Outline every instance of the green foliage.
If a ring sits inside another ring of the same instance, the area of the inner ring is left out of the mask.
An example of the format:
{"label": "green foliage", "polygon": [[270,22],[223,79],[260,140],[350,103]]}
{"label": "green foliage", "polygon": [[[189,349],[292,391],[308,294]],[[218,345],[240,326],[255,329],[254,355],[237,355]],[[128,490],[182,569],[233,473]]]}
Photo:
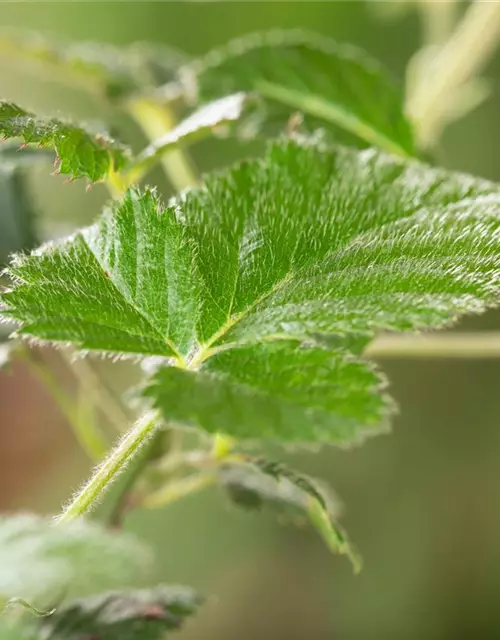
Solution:
{"label": "green foliage", "polygon": [[165,633],[181,628],[186,618],[194,614],[201,603],[200,597],[191,589],[182,587],[159,586],[153,589],[121,592],[110,592],[75,601],[59,610],[51,617],[40,622],[42,640],[79,640],[83,638],[99,638],[99,640],[164,640]]}
{"label": "green foliage", "polygon": [[220,131],[239,120],[252,101],[249,95],[241,92],[214,101],[204,105],[189,116],[172,130],[149,145],[135,160],[130,182],[136,182],[142,173],[154,164],[160,156],[175,148],[189,144],[214,132]]}
{"label": "green foliage", "polygon": [[11,598],[22,598],[38,608],[50,608],[62,601],[108,588],[120,586],[134,582],[150,568],[149,554],[139,542],[129,535],[107,532],[94,523],[79,521],[57,526],[49,519],[28,515],[0,517],[0,601],[4,606]]}
{"label": "green foliage", "polygon": [[26,145],[34,143],[42,147],[53,148],[56,152],[55,172],[69,175],[73,178],[87,177],[92,182],[102,180],[111,172],[123,169],[128,159],[128,151],[124,146],[102,134],[94,134],[81,127],[55,119],[42,119],[14,104],[9,102],[0,102],[0,135],[6,140],[12,138],[21,138]]}
{"label": "green foliage", "polygon": [[411,127],[404,115],[402,94],[384,68],[361,51],[320,36],[297,31],[273,31],[268,33],[250,35],[234,41],[181,68],[178,77],[188,100],[192,102],[206,101],[240,91],[255,92],[264,99],[263,119],[283,127],[291,115],[296,112],[303,113],[310,127],[321,126],[338,134],[339,129],[347,132],[365,144],[374,145],[398,155],[414,155],[414,145]]}
{"label": "green foliage", "polygon": [[89,42],[54,42],[35,32],[4,29],[0,33],[0,56],[46,68],[55,75],[62,75],[64,79],[95,91],[111,99],[125,98],[133,92],[149,87],[153,87],[172,79],[174,70],[186,60],[185,56],[169,47],[147,43],[136,43],[127,47],[118,48],[108,44]]}
{"label": "green foliage", "polygon": [[349,443],[383,426],[390,403],[380,392],[383,384],[371,366],[357,359],[360,347],[378,330],[418,330],[447,324],[466,312],[477,312],[497,302],[499,279],[499,189],[491,183],[388,157],[374,151],[357,152],[343,148],[328,149],[305,141],[286,140],[272,144],[263,160],[246,162],[227,172],[207,179],[203,189],[191,191],[165,210],[152,191],[129,190],[123,201],[113,203],[97,224],[63,242],[49,245],[32,257],[17,257],[9,272],[18,285],[3,295],[4,316],[22,323],[18,333],[54,342],[71,342],[81,348],[121,354],[155,355],[170,358],[144,390],[168,420],[213,432],[222,431],[240,438]]}
{"label": "green foliage", "polygon": [[259,457],[249,458],[243,463],[225,465],[221,473],[221,483],[235,503],[246,509],[260,509],[267,503],[274,509],[294,519],[298,516],[305,516],[318,531],[330,549],[334,552],[348,555],[356,571],[360,570],[360,560],[342,529],[335,522],[335,503],[327,488],[318,481],[291,469],[282,464]]}
{"label": "green foliage", "polygon": [[[40,118],[10,102],[0,102],[0,136],[40,147],[18,155],[11,144],[0,151],[0,259],[36,245],[31,204],[25,194],[24,165],[44,155],[43,147],[56,151],[56,172],[106,182],[115,198],[94,225],[26,255],[16,255],[5,275],[11,284],[0,296],[0,317],[18,324],[18,336],[142,361],[146,374],[139,388],[148,410],[120,440],[56,521],[27,515],[0,519],[0,603],[9,609],[20,605],[39,615],[64,601],[69,602],[45,619],[8,616],[0,621],[0,640],[160,640],[196,610],[201,600],[192,590],[163,587],[141,591],[99,592],[136,582],[148,567],[148,555],[135,540],[77,519],[92,509],[118,475],[130,465],[101,511],[111,527],[121,525],[128,508],[163,503],[218,481],[236,503],[255,510],[269,503],[282,515],[299,515],[313,525],[332,551],[343,553],[359,568],[358,558],[337,522],[333,501],[321,483],[283,465],[236,451],[237,440],[319,443],[347,445],[385,429],[394,404],[385,393],[386,380],[362,355],[367,344],[379,331],[417,331],[447,326],[465,313],[478,313],[498,303],[500,286],[500,187],[490,182],[436,169],[409,159],[416,153],[412,128],[404,114],[402,96],[385,70],[363,53],[320,37],[293,31],[244,37],[191,63],[162,49],[141,44],[121,49],[95,44],[55,45],[33,34],[0,33],[0,55],[36,63],[112,100],[154,138],[138,156],[110,138],[59,120]],[[277,131],[288,136],[270,143],[264,156],[209,177],[163,206],[154,189],[133,187],[160,158],[173,184],[183,187],[198,182],[179,148],[214,132],[249,128],[254,132]],[[84,409],[87,388],[97,388],[92,369],[82,376],[77,410],[83,417],[116,414],[114,394],[97,394]],[[177,441],[176,427],[194,428],[214,436],[210,450],[192,450]],[[174,110],[182,103],[199,108],[176,127]],[[334,137],[359,146],[376,145],[362,152],[324,142]],[[0,368],[7,361],[10,348],[1,347]],[[303,115],[310,137],[301,136]]]}

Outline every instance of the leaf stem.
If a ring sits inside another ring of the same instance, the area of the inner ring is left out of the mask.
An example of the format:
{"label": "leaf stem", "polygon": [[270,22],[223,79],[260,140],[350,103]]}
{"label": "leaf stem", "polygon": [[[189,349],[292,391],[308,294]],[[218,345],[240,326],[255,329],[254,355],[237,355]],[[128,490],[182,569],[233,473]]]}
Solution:
{"label": "leaf stem", "polygon": [[148,441],[156,430],[160,421],[157,412],[148,412],[138,420],[119,442],[103,463],[96,468],[91,478],[80,490],[57,518],[58,523],[68,522],[84,515],[93,509],[98,503],[104,493]]}
{"label": "leaf stem", "polygon": [[[130,101],[128,105],[128,111],[140,126],[150,141],[154,142],[175,128],[175,119],[168,106],[159,104],[151,99],[141,97]],[[165,172],[171,181],[177,192],[197,184],[196,172],[186,153],[177,148],[174,148],[161,156],[160,160]]]}
{"label": "leaf stem", "polygon": [[366,349],[364,355],[374,358],[442,358],[465,359],[495,359],[500,358],[500,332],[484,332],[480,333],[454,333],[419,335],[399,335],[401,334],[378,336]]}
{"label": "leaf stem", "polygon": [[166,485],[157,491],[144,498],[141,505],[147,508],[156,508],[164,506],[180,499],[188,495],[199,491],[215,483],[218,477],[216,473],[210,472],[211,473],[204,472],[188,476],[179,480],[170,482]]}
{"label": "leaf stem", "polygon": [[43,384],[72,428],[74,434],[78,442],[89,458],[95,462],[101,460],[107,450],[107,444],[88,411],[82,414],[77,404],[61,389],[60,384],[45,361],[27,350],[22,350],[22,354],[31,370]]}

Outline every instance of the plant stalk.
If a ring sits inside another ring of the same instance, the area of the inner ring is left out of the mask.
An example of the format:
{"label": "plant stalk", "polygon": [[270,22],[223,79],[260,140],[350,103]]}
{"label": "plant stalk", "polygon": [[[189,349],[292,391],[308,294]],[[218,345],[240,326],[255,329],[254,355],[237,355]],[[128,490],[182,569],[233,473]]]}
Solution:
{"label": "plant stalk", "polygon": [[96,468],[91,478],[80,490],[56,519],[56,523],[65,523],[76,519],[88,513],[98,504],[104,493],[133,459],[152,436],[159,424],[159,417],[157,412],[149,412],[140,418],[132,428],[125,435],[101,465]]}
{"label": "plant stalk", "polygon": [[[153,142],[172,130],[175,126],[175,119],[169,108],[150,99],[142,97],[128,102],[128,111],[142,129],[149,140]],[[161,163],[166,174],[172,183],[176,191],[181,191],[197,184],[196,171],[185,153],[179,149],[173,149],[168,153],[161,156]]]}
{"label": "plant stalk", "polygon": [[366,349],[363,354],[372,358],[423,358],[484,359],[500,359],[500,332],[493,332],[469,333],[453,333],[418,335],[409,335],[399,334],[378,336]]}

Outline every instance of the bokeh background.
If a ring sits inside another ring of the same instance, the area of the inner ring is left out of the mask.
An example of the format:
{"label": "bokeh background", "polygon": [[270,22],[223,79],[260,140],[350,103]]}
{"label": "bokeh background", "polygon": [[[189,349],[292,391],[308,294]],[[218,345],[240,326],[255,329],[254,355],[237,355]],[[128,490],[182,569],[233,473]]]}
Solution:
{"label": "bokeh background", "polygon": [[[331,556],[313,531],[280,526],[270,514],[256,516],[238,512],[216,491],[200,494],[160,512],[139,513],[127,524],[151,542],[158,554],[158,580],[194,585],[206,593],[217,595],[179,637],[208,640],[324,640],[472,640],[500,638],[500,360],[393,360],[379,361],[391,381],[391,391],[401,407],[391,435],[369,441],[361,448],[348,451],[325,449],[320,455],[287,453],[282,457],[330,481],[346,505],[344,523],[364,556],[365,568],[360,576],[353,576],[345,559]],[[70,39],[96,40],[123,45],[138,39],[164,43],[196,56],[234,36],[269,27],[304,27],[362,47],[382,61],[402,81],[407,61],[419,46],[421,34],[418,12],[411,9],[389,19],[393,3],[369,2],[69,2],[1,3],[0,26],[19,26]],[[91,465],[78,448],[63,416],[35,377],[18,360],[10,373],[0,373],[0,507],[3,511],[25,509],[52,513],[87,474]],[[483,105],[446,130],[436,154],[437,163],[500,181],[500,55],[495,56],[485,71],[493,86],[492,95]],[[86,194],[83,186],[48,178],[46,168],[30,175],[30,188],[39,216],[39,233],[46,238],[93,220],[107,194],[100,186]],[[38,73],[0,61],[0,95],[35,110],[93,120],[108,116],[87,95],[67,90]],[[193,158],[203,170],[224,165],[237,153],[231,143],[205,142],[193,149]],[[462,322],[459,330],[500,330],[500,314],[493,312]],[[141,134],[130,121],[112,123],[133,145],[141,146]],[[118,384],[128,373],[120,365],[107,372],[111,384]],[[59,371],[61,381],[71,386],[67,371]]]}

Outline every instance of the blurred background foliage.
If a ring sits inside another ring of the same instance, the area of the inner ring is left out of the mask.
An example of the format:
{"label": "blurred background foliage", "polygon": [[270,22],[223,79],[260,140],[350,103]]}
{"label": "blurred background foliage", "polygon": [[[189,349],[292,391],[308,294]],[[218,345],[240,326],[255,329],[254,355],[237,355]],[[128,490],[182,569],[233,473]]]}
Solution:
{"label": "blurred background foliage", "polygon": [[[347,505],[344,523],[364,555],[365,570],[356,578],[345,559],[330,556],[318,538],[310,531],[280,526],[271,515],[246,515],[229,506],[217,491],[201,494],[161,511],[133,514],[128,525],[152,542],[158,555],[158,580],[187,583],[218,597],[210,600],[199,617],[182,632],[182,638],[261,640],[333,640],[402,639],[453,640],[500,637],[500,608],[497,604],[500,587],[500,362],[493,360],[392,360],[381,361],[401,410],[390,436],[380,437],[352,451],[323,450],[321,454],[286,452],[296,466],[329,480]],[[62,38],[126,44],[138,40],[164,43],[195,56],[236,36],[260,29],[304,27],[362,47],[383,62],[403,82],[406,64],[422,42],[419,13],[399,2],[136,2],[1,3],[1,25],[33,29]],[[88,473],[91,464],[81,454],[66,423],[43,388],[18,360],[11,371],[0,376],[0,506],[3,510],[24,509],[53,512]],[[492,95],[483,104],[447,129],[433,157],[437,163],[500,181],[500,57],[497,53],[483,73],[492,83]],[[145,142],[136,126],[124,117],[117,119],[87,95],[66,88],[39,72],[0,60],[1,95],[39,113],[70,115],[76,119],[105,120],[137,149]],[[30,169],[29,186],[41,237],[59,236],[94,218],[108,195],[100,184],[86,194],[84,185],[47,177],[46,167]],[[224,165],[245,150],[230,141],[207,141],[196,145],[191,154],[203,172]],[[500,313],[494,312],[461,323],[459,330],[500,330]],[[120,387],[130,368],[119,364],[105,367],[109,383]],[[169,196],[169,188],[158,171],[149,177]],[[72,383],[63,369],[59,376],[70,388]]]}

